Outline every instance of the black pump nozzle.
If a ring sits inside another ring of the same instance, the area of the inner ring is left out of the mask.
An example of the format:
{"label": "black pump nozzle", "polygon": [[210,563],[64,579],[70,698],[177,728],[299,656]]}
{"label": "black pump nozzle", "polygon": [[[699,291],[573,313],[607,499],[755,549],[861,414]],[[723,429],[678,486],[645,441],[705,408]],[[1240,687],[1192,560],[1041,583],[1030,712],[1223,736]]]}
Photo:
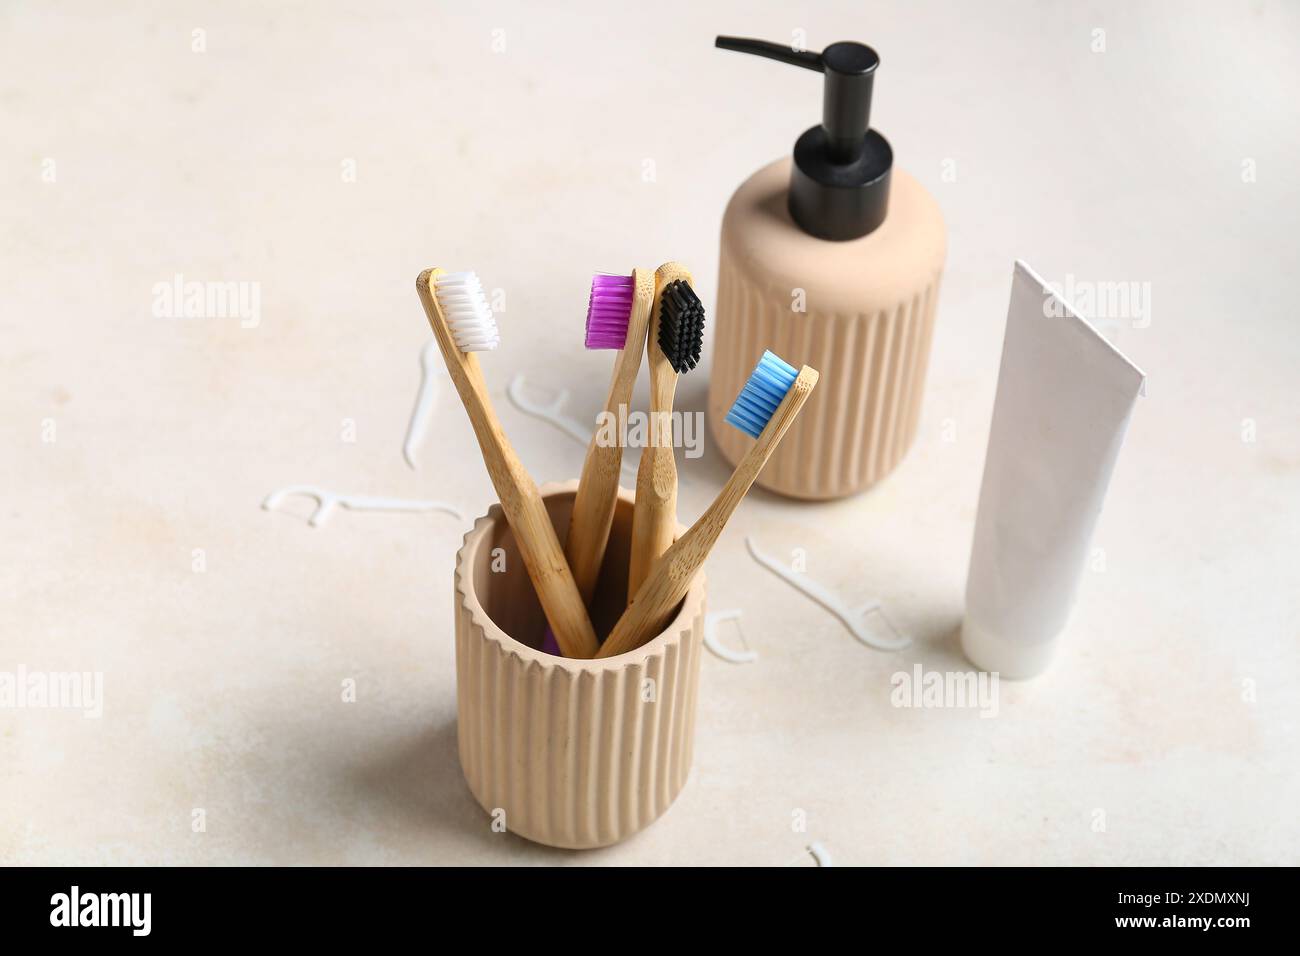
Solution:
{"label": "black pump nozzle", "polygon": [[873,48],[857,42],[836,42],[817,53],[756,39],[718,36],[714,44],[718,48],[761,56],[824,74],[822,126],[806,132],[795,145],[796,170],[792,177],[790,204],[792,215],[805,230],[826,239],[851,239],[867,234],[883,221],[887,209],[888,179],[892,163],[892,150],[882,136],[868,128],[874,76],[880,60]]}
{"label": "black pump nozzle", "polygon": [[762,40],[720,36],[714,41],[717,48],[754,54],[825,74],[823,102],[823,123],[832,160],[841,163],[851,163],[861,154],[863,138],[868,128],[874,73],[879,64],[879,57],[871,47],[855,42],[836,42],[820,53],[799,50]]}

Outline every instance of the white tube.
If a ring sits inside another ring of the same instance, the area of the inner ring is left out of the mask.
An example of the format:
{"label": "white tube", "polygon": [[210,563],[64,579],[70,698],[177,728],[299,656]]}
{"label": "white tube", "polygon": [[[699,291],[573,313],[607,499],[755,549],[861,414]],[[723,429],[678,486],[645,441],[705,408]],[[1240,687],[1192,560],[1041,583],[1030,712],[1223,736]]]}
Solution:
{"label": "white tube", "polygon": [[1025,263],[1016,262],[968,576],[962,645],[965,655],[980,668],[1011,678],[1032,677],[1046,668],[1066,624],[1088,552],[1089,544],[1136,398],[1144,391],[1145,374],[1051,291]]}

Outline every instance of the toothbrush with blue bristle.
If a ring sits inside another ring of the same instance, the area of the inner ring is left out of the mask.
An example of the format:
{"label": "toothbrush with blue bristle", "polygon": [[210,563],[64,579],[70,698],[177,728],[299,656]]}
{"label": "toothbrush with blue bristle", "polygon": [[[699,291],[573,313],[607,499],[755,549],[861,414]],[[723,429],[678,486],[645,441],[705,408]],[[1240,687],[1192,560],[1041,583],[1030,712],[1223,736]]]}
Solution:
{"label": "toothbrush with blue bristle", "polygon": [[714,501],[694,524],[658,558],[616,625],[599,650],[596,658],[606,658],[632,650],[664,630],[728,521],[812,393],[820,374],[806,365],[797,370],[770,351],[765,351],[725,420],[755,439]]}

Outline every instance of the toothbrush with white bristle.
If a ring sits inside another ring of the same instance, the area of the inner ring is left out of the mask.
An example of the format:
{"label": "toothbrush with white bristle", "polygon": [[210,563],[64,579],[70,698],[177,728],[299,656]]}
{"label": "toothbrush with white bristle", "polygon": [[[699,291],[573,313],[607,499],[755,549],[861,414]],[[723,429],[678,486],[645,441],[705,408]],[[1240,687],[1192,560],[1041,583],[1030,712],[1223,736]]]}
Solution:
{"label": "toothbrush with white bristle", "polygon": [[815,388],[820,374],[806,365],[800,371],[766,350],[725,420],[756,439],[713,502],[681,537],[658,558],[596,656],[601,659],[630,651],[664,631],[727,522]]}
{"label": "toothbrush with white bristle", "polygon": [[478,277],[473,271],[439,274],[434,280],[434,287],[456,343],[463,352],[495,350],[500,341],[499,331]]}
{"label": "toothbrush with white bristle", "polygon": [[474,352],[495,349],[501,338],[478,277],[472,272],[449,273],[437,268],[423,271],[417,279],[417,290],[453,381],[471,421],[491,479],[548,622],[565,657],[591,658],[599,648],[595,633],[539,491],[507,439],[489,399],[487,387]]}

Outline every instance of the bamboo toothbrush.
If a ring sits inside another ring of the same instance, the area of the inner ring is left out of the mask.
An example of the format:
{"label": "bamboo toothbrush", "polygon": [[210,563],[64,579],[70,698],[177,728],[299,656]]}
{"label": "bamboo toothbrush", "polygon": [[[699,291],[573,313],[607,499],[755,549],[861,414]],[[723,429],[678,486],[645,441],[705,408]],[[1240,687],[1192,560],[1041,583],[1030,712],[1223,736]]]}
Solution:
{"label": "bamboo toothbrush", "polygon": [[[589,349],[619,349],[605,405],[605,412],[621,422],[625,417],[645,347],[647,329],[655,292],[655,277],[647,270],[635,269],[631,276],[598,275],[593,280],[587,320],[585,346]],[[624,447],[621,434],[613,443],[601,443],[599,428],[590,442],[579,482],[564,552],[584,602],[591,603],[604,557],[615,509]]]}
{"label": "bamboo toothbrush", "polygon": [[595,633],[536,485],[518,458],[496,418],[475,352],[494,349],[500,341],[496,323],[474,272],[451,273],[435,268],[420,273],[416,287],[452,379],[472,423],[489,474],[546,617],[565,657],[592,658],[598,647]]}
{"label": "bamboo toothbrush", "polygon": [[671,419],[677,376],[695,367],[701,355],[705,311],[693,289],[691,273],[677,262],[668,262],[655,272],[656,288],[651,329],[647,348],[651,395],[650,442],[642,451],[638,470],[630,555],[628,596],[635,595],[657,559],[670,547],[677,529],[677,473],[673,448]]}
{"label": "bamboo toothbrush", "polygon": [[811,394],[820,374],[806,365],[798,371],[766,350],[725,420],[756,439],[714,501],[684,535],[671,545],[656,563],[596,656],[603,659],[637,648],[665,628],[727,522]]}
{"label": "bamboo toothbrush", "polygon": [[[621,423],[639,371],[655,292],[654,275],[646,270],[634,269],[632,276],[598,274],[593,278],[586,324],[585,348],[590,349],[619,349],[604,411]],[[590,606],[602,566],[616,505],[624,446],[622,434],[613,444],[601,444],[599,425],[591,440],[579,481],[565,546],[565,554],[584,602]],[[549,627],[543,637],[542,650],[548,653],[561,654]]]}

